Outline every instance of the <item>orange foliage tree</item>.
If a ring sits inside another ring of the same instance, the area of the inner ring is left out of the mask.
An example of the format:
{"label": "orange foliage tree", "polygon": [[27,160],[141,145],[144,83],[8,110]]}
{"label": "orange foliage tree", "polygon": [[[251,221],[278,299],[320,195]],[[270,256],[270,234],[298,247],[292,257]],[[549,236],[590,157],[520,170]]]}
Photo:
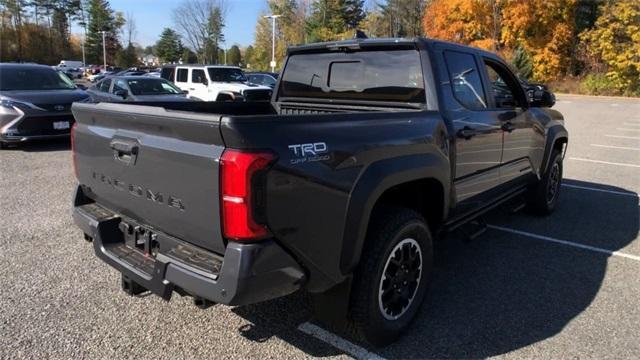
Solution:
{"label": "orange foliage tree", "polygon": [[511,54],[515,49],[522,47],[531,55],[533,66],[533,77],[537,80],[548,81],[563,75],[568,71],[571,59],[571,52],[574,46],[574,22],[576,0],[431,0],[426,8],[423,23],[425,34],[430,37],[466,44],[498,52],[504,55]]}
{"label": "orange foliage tree", "polygon": [[533,77],[538,80],[549,81],[566,74],[569,69],[574,42],[575,10],[576,0],[548,0],[544,1],[530,0],[505,0],[502,5],[501,41],[504,46],[511,48],[522,46],[532,55],[533,65]]}
{"label": "orange foliage tree", "polygon": [[490,50],[496,50],[498,44],[496,44],[497,37],[495,31],[495,26],[497,19],[494,18],[494,6],[497,6],[496,1],[478,0],[432,0],[427,5],[423,19],[423,26],[426,36],[439,39],[467,44]]}

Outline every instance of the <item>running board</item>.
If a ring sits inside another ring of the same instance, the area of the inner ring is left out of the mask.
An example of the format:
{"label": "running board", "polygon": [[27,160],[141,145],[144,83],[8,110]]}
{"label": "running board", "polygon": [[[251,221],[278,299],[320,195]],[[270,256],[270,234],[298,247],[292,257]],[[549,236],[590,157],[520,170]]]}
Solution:
{"label": "running board", "polygon": [[[495,201],[473,211],[455,218],[445,224],[442,228],[441,233],[451,232],[459,227],[475,220],[487,212],[507,202],[515,197],[523,194],[527,190],[527,186],[522,186],[506,193]],[[523,204],[514,207],[514,212],[519,210],[525,205]]]}

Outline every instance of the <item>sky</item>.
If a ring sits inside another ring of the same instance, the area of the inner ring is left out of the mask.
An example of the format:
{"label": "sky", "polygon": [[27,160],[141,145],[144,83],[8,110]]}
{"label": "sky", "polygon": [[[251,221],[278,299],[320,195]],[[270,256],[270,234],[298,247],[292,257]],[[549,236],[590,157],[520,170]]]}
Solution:
{"label": "sky", "polygon": [[[172,19],[172,11],[181,4],[181,0],[109,0],[111,7],[114,11],[120,11],[125,14],[131,13],[136,20],[137,35],[134,41],[143,46],[153,45],[158,40],[162,30],[166,27],[176,29]],[[234,45],[246,46],[253,43],[256,22],[260,12],[267,9],[266,0],[227,0],[228,12],[224,32],[227,47]],[[81,32],[78,28],[73,32]]]}

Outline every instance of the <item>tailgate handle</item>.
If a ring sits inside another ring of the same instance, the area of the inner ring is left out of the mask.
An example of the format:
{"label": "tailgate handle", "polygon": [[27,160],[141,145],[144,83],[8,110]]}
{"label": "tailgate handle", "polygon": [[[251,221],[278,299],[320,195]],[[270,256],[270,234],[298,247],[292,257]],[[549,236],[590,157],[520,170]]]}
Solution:
{"label": "tailgate handle", "polygon": [[111,140],[110,146],[114,152],[114,156],[115,160],[120,161],[128,165],[134,165],[137,157],[139,148],[137,143],[133,143],[128,141],[122,140]]}

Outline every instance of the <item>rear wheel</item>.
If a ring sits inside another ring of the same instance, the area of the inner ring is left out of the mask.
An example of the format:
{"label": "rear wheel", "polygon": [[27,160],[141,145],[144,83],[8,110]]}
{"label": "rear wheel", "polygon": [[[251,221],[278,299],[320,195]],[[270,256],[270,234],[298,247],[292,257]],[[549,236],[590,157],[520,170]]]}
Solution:
{"label": "rear wheel", "polygon": [[394,341],[407,327],[417,312],[424,298],[431,274],[432,258],[432,239],[428,226],[420,214],[408,209],[395,208],[377,212],[372,218],[360,264],[355,274],[350,305],[350,314],[354,332],[357,337],[375,346],[384,346]]}
{"label": "rear wheel", "polygon": [[527,204],[529,209],[535,213],[541,215],[547,215],[554,211],[560,194],[563,167],[562,164],[562,157],[561,153],[558,149],[554,149],[551,155],[549,165],[547,170],[541,179],[529,189],[527,196]]}

